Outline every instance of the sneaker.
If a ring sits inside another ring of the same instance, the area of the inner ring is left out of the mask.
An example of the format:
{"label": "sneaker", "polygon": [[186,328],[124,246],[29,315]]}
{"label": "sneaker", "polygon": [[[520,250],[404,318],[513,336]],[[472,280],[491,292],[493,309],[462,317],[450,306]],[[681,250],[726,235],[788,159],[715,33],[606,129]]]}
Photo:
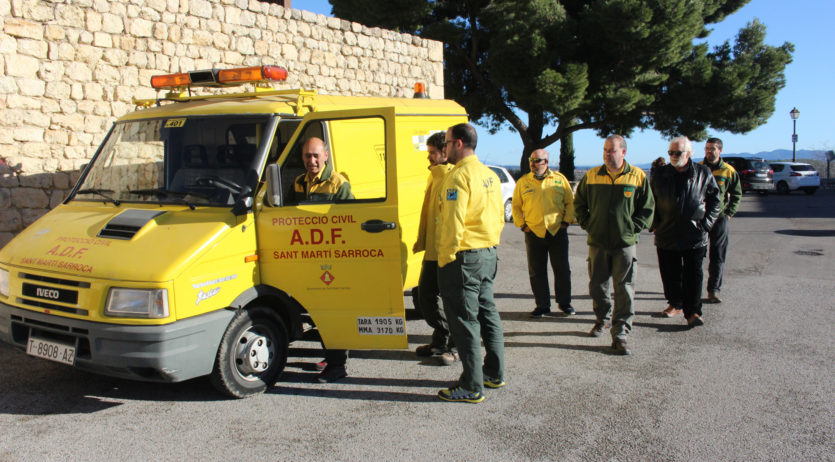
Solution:
{"label": "sneaker", "polygon": [[671,305],[669,305],[661,312],[661,316],[671,318],[676,316],[682,313],[682,309],[680,309],[676,308]]}
{"label": "sneaker", "polygon": [[631,353],[627,345],[626,339],[619,338],[614,340],[611,347],[614,351],[615,354],[620,355],[630,355]]}
{"label": "sneaker", "polygon": [[415,353],[419,356],[428,357],[439,354],[443,352],[443,350],[436,348],[431,345],[422,345],[416,348]]}
{"label": "sneaker", "polygon": [[447,351],[441,353],[437,356],[441,365],[449,366],[453,364],[460,359],[458,352]]}
{"label": "sneaker", "polygon": [[487,376],[483,376],[483,385],[489,388],[494,389],[500,388],[506,385],[505,381],[499,378],[494,378]]}
{"label": "sneaker", "polygon": [[348,376],[345,366],[334,366],[332,367],[326,367],[321,373],[317,375],[316,380],[320,383],[329,383],[334,382]]}
{"label": "sneaker", "polygon": [[444,401],[457,402],[479,403],[484,400],[484,395],[480,392],[471,392],[459,387],[447,389],[438,391],[438,397]]}
{"label": "sneaker", "polygon": [[719,292],[717,291],[714,292],[710,291],[708,292],[707,301],[710,303],[716,304],[721,303],[721,299],[719,297]]}
{"label": "sneaker", "polygon": [[551,312],[550,308],[541,308],[537,307],[537,308],[533,310],[530,314],[530,318],[541,318],[545,315],[550,314]]}
{"label": "sneaker", "polygon": [[702,326],[704,325],[704,321],[702,316],[698,314],[694,314],[687,318],[687,325],[692,328],[693,327]]}
{"label": "sneaker", "polygon": [[600,321],[596,321],[589,334],[592,337],[600,337],[603,333],[605,326],[604,322]]}
{"label": "sneaker", "polygon": [[327,361],[323,360],[324,361],[319,362],[314,365],[315,370],[320,372],[324,370],[327,366]]}
{"label": "sneaker", "polygon": [[577,314],[574,308],[570,305],[565,305],[567,306],[560,306],[561,311],[567,315],[569,316]]}

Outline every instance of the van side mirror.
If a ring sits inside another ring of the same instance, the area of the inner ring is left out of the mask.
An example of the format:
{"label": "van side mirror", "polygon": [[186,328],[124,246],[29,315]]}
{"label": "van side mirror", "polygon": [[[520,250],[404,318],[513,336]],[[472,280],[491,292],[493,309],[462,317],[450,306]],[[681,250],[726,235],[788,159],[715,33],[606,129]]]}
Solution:
{"label": "van side mirror", "polygon": [[275,207],[282,206],[282,191],[280,169],[278,165],[273,163],[268,165],[266,171],[266,177],[267,191],[266,198],[268,205]]}
{"label": "van side mirror", "polygon": [[244,186],[242,190],[233,204],[232,213],[237,216],[245,215],[251,211],[253,202],[252,195],[252,189],[248,186]]}

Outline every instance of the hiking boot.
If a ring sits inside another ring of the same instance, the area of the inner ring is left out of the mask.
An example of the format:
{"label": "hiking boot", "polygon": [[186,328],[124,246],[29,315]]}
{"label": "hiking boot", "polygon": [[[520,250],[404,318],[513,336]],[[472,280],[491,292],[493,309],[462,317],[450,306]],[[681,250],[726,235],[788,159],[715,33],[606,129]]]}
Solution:
{"label": "hiking boot", "polygon": [[679,309],[670,305],[669,305],[661,312],[661,316],[671,318],[676,316],[682,313],[682,309]]}
{"label": "hiking boot", "polygon": [[550,314],[551,312],[550,308],[542,308],[536,307],[530,314],[530,318],[541,318],[546,315]]}
{"label": "hiking boot", "polygon": [[566,305],[564,306],[560,306],[560,310],[566,315],[568,316],[575,315],[576,313],[575,309],[570,305]]}
{"label": "hiking boot", "polygon": [[601,321],[597,321],[592,328],[588,334],[592,337],[600,337],[603,333],[605,326],[604,322]]}
{"label": "hiking boot", "polygon": [[459,387],[456,387],[448,389],[440,390],[438,393],[438,397],[444,401],[457,402],[479,403],[484,400],[484,395],[480,392],[471,392]]}
{"label": "hiking boot", "polygon": [[500,378],[493,378],[485,375],[483,378],[483,385],[488,388],[495,389],[503,387],[506,384],[504,380]]}
{"label": "hiking boot", "polygon": [[449,351],[445,351],[437,355],[438,358],[441,365],[448,366],[453,364],[460,359],[458,352]]}
{"label": "hiking boot", "polygon": [[327,366],[315,379],[320,383],[329,383],[334,382],[348,376],[345,366]]}
{"label": "hiking boot", "polygon": [[611,347],[614,351],[615,354],[620,355],[630,355],[631,353],[627,345],[626,339],[619,338],[614,340]]}
{"label": "hiking boot", "polygon": [[434,347],[430,344],[431,345],[421,345],[416,348],[415,353],[419,356],[424,357],[428,357],[439,354],[443,352],[443,350]]}

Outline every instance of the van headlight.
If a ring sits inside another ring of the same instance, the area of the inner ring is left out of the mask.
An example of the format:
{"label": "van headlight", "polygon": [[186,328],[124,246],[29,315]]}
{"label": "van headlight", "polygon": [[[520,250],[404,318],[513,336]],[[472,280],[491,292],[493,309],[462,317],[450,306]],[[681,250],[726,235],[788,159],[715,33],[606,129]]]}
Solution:
{"label": "van headlight", "polygon": [[168,317],[169,313],[167,289],[143,289],[111,288],[109,294],[106,306],[105,314],[112,316],[118,316],[152,318],[163,318]]}
{"label": "van headlight", "polygon": [[0,269],[0,295],[7,297],[9,296],[9,272],[6,270]]}

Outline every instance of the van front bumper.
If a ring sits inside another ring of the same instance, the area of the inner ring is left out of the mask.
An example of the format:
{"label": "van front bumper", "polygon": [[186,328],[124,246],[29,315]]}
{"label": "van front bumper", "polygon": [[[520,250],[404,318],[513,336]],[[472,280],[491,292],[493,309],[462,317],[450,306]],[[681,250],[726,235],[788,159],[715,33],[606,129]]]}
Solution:
{"label": "van front bumper", "polygon": [[85,321],[61,317],[17,308],[0,302],[0,340],[25,350],[29,337],[34,336],[74,346],[76,350],[74,366],[83,370],[107,376],[155,382],[179,382],[211,373],[219,344],[224,332],[235,312],[231,310],[222,310],[164,325],[152,326],[121,325]]}

